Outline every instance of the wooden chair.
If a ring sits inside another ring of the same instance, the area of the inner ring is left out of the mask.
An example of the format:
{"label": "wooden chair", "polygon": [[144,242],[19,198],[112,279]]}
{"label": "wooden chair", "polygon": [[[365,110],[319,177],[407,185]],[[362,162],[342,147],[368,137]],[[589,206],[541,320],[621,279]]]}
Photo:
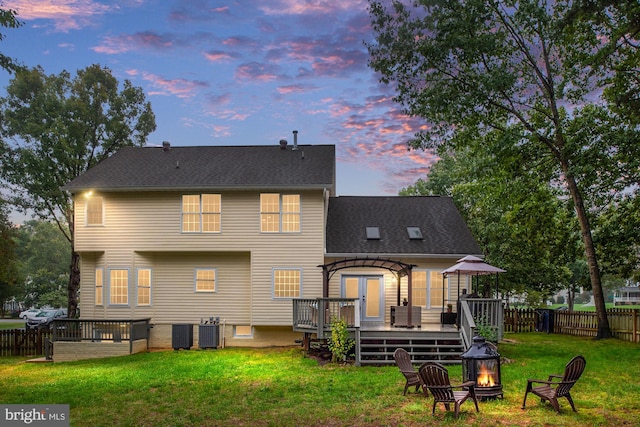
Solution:
{"label": "wooden chair", "polygon": [[[450,382],[447,369],[442,365],[436,362],[427,362],[419,367],[419,375],[425,385],[434,397],[432,412],[434,415],[437,402],[443,403],[448,412],[450,409],[450,404],[454,404],[456,418],[458,417],[461,404],[470,398],[473,400],[477,412],[479,411],[478,404],[474,389],[475,381],[468,381],[456,386],[452,385]],[[458,392],[453,389],[460,389]]]}
{"label": "wooden chair", "polygon": [[414,368],[409,353],[402,348],[397,348],[394,353],[394,359],[396,364],[406,380],[403,395],[405,395],[410,386],[415,386],[415,390],[416,392],[422,387],[425,394],[427,391],[418,374],[418,373]]}
{"label": "wooden chair", "polygon": [[[570,390],[580,377],[585,369],[586,363],[584,356],[579,355],[571,359],[565,368],[564,375],[549,375],[548,381],[540,380],[528,379],[527,387],[523,402],[522,408],[524,410],[528,393],[532,393],[540,397],[543,403],[547,399],[559,414],[560,410],[558,399],[564,397],[568,400],[574,412],[577,412],[575,408],[574,403],[570,394]],[[538,386],[534,386],[535,383],[542,384]]]}

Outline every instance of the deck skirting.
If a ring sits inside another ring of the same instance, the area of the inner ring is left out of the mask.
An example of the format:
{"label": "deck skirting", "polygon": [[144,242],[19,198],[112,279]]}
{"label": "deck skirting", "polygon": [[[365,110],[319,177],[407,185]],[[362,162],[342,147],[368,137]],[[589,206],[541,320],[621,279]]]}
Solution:
{"label": "deck skirting", "polygon": [[59,341],[55,342],[54,347],[53,362],[63,362],[98,358],[102,358],[128,355],[147,351],[147,339],[135,340],[131,345],[128,341],[119,342],[107,341],[94,342],[86,341]]}

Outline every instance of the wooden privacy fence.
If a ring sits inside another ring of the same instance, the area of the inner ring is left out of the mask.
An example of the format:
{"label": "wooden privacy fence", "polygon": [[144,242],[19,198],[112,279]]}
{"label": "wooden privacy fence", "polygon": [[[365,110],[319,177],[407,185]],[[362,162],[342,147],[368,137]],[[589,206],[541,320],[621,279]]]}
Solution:
{"label": "wooden privacy fence", "polygon": [[28,330],[16,329],[10,330],[0,330],[0,356],[36,356],[45,354],[45,343],[51,338],[51,332],[47,329],[32,329]]}
{"label": "wooden privacy fence", "polygon": [[[571,311],[566,310],[526,309],[504,309],[504,332],[531,332],[535,331],[593,337],[597,336],[597,317],[595,312]],[[636,309],[612,308],[606,310],[612,335],[616,338],[634,343],[640,343],[640,310]]]}
{"label": "wooden privacy fence", "polygon": [[537,330],[540,316],[536,310],[532,309],[508,309],[504,308],[504,332],[533,332]]}

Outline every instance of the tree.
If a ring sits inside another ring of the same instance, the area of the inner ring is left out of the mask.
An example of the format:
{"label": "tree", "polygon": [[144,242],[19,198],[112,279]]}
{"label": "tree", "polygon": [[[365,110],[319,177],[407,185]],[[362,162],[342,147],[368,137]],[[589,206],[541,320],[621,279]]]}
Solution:
{"label": "tree", "polygon": [[[402,191],[402,195],[450,195],[481,247],[488,262],[505,269],[506,273],[500,275],[500,290],[504,295],[528,293],[548,297],[567,284],[569,277],[569,264],[578,256],[577,245],[579,238],[572,228],[575,224],[575,217],[572,210],[567,208],[567,203],[559,198],[557,191],[547,185],[539,176],[545,170],[538,170],[520,155],[518,146],[507,141],[494,131],[485,137],[471,136],[471,141],[455,151],[440,152],[440,160],[433,166],[424,180],[419,180],[416,185]],[[484,280],[489,292],[493,287],[492,281]]]}
{"label": "tree", "polygon": [[15,238],[16,230],[8,219],[8,215],[5,204],[0,199],[0,259],[3,259],[0,263],[0,316],[4,317],[4,302],[16,296],[17,292],[16,284],[20,281],[18,271],[18,260],[16,254],[14,236]]}
{"label": "tree", "polygon": [[[23,24],[16,18],[17,14],[14,10],[1,8],[2,4],[0,2],[0,27],[9,28],[17,28]],[[0,68],[10,72],[16,71],[19,67],[15,59],[13,59],[1,53],[0,54]],[[4,35],[0,32],[0,41],[4,40]]]}
{"label": "tree", "polygon": [[18,71],[7,88],[7,96],[0,99],[0,130],[3,140],[0,144],[1,177],[13,195],[11,203],[23,210],[32,210],[40,219],[54,221],[72,247],[68,287],[68,316],[75,316],[80,278],[78,253],[73,250],[75,224],[73,203],[70,194],[60,188],[122,147],[132,145],[143,146],[151,132],[155,130],[155,118],[141,88],[134,87],[128,80],[124,81],[122,91],[108,68],[93,65],[79,71],[74,79],[65,71],[57,75],[46,75],[40,67]]}
{"label": "tree", "polygon": [[68,279],[68,269],[71,252],[69,245],[65,237],[59,230],[57,224],[52,222],[31,220],[26,222],[18,229],[16,239],[17,247],[16,252],[20,261],[20,276],[24,278],[24,284],[20,301],[24,302],[26,306],[48,306],[57,307],[66,306],[66,290]]}
{"label": "tree", "polygon": [[563,21],[569,42],[578,39],[582,41],[569,51],[570,57],[577,67],[588,70],[590,76],[600,80],[600,85],[605,88],[603,95],[617,111],[640,124],[640,79],[639,75],[640,53],[640,45],[638,39],[640,32],[640,4],[636,1],[602,0],[576,0],[570,8]]}
{"label": "tree", "polygon": [[[494,131],[512,134],[522,151],[549,169],[552,178],[549,184],[566,191],[576,212],[594,297],[598,322],[597,338],[611,337],[606,311],[596,250],[591,225],[599,213],[598,202],[638,179],[638,131],[603,103],[589,105],[589,97],[596,97],[603,82],[573,68],[570,52],[578,45],[586,50],[588,43],[566,31],[565,21],[570,1],[542,2],[531,0],[518,1],[472,0],[453,2],[442,0],[421,0],[408,5],[394,0],[390,9],[376,1],[371,2],[370,11],[376,42],[369,45],[370,66],[379,73],[383,82],[394,83],[397,91],[396,100],[404,106],[407,114],[422,117],[432,125],[417,135],[410,145],[417,148],[429,148],[446,143],[459,132],[474,128],[481,134]],[[612,141],[598,133],[607,126],[619,133]],[[596,133],[581,131],[587,122]]]}

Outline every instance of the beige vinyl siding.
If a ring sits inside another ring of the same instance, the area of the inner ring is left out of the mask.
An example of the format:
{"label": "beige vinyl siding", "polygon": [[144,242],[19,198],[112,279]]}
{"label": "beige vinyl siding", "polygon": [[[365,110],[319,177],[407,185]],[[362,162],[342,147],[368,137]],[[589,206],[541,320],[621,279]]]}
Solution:
{"label": "beige vinyl siding", "polygon": [[[322,294],[322,272],[318,265],[323,264],[324,238],[324,199],[321,191],[301,193],[301,233],[260,233],[259,192],[222,193],[221,233],[181,233],[181,192],[103,193],[105,212],[105,225],[101,227],[85,227],[81,225],[76,230],[75,249],[82,254],[82,286],[81,301],[83,317],[115,318],[150,317],[156,322],[181,322],[198,323],[202,317],[218,316],[229,323],[251,325],[292,325],[292,302],[287,299],[274,299],[272,293],[272,271],[273,267],[302,269],[302,296],[314,297]],[[127,268],[129,272],[129,305],[125,307],[96,307],[94,303],[94,270],[98,262],[105,271],[105,302],[108,297],[108,271],[112,268]],[[148,268],[152,269],[151,307],[136,307],[136,268]],[[194,268],[216,268],[216,293],[195,293],[194,288]],[[76,224],[84,224],[84,197],[76,197]],[[100,262],[93,252],[105,252]]]}

